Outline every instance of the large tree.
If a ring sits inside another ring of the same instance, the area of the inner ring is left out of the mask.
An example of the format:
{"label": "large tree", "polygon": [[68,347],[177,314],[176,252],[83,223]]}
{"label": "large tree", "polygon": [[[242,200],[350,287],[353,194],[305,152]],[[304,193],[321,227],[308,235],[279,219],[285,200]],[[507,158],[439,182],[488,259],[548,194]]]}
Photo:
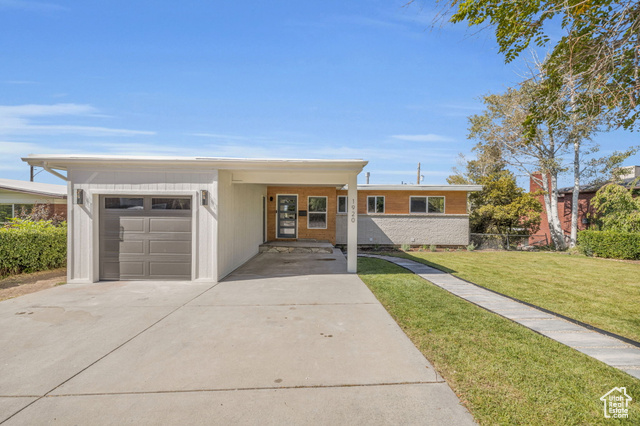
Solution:
{"label": "large tree", "polygon": [[[570,84],[575,92],[583,95],[574,97],[572,108],[576,114],[586,113],[593,114],[593,110],[601,110],[612,114],[614,124],[629,129],[638,129],[640,93],[640,3],[636,0],[599,0],[511,0],[507,1],[485,0],[438,0],[446,6],[444,15],[452,22],[467,22],[469,26],[492,27],[495,31],[495,38],[507,62],[512,61],[532,44],[550,48],[550,55],[543,68],[551,87],[558,88]],[[552,42],[548,31],[558,24],[562,30],[560,38]],[[556,90],[556,95],[561,97],[561,92]]]}

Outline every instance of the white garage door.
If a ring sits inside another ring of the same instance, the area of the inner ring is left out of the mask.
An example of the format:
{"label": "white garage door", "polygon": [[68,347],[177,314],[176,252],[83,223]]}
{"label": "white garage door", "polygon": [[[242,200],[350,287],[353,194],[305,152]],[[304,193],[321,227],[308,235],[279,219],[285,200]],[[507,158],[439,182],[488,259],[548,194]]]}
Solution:
{"label": "white garage door", "polygon": [[191,280],[192,244],[192,201],[190,197],[174,197],[162,195],[154,196],[100,196],[100,280]]}

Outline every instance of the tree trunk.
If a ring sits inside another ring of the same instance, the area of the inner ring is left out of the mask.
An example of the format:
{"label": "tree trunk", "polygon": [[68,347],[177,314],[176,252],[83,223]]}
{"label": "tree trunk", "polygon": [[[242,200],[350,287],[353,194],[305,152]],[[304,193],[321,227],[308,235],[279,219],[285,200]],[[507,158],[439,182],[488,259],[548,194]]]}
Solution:
{"label": "tree trunk", "polygon": [[577,242],[578,218],[580,183],[580,143],[574,140],[574,162],[573,166],[574,178],[574,184],[572,193],[571,216],[571,224],[570,241],[569,246],[574,247]]}
{"label": "tree trunk", "polygon": [[552,174],[542,174],[542,185],[544,192],[544,200],[551,237],[554,245],[557,250],[564,250],[566,246],[562,229],[558,213],[557,194],[557,176]]}

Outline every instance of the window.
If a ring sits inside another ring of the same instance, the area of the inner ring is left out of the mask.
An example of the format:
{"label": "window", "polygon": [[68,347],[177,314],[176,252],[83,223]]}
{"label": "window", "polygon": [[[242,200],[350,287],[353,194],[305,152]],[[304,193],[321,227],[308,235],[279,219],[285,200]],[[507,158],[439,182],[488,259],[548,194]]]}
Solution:
{"label": "window", "polygon": [[191,198],[152,198],[152,209],[173,210],[191,210]]}
{"label": "window", "polygon": [[33,213],[32,212],[34,204],[2,204],[0,207],[0,223],[9,222],[11,218],[18,216],[24,211],[27,214]]}
{"label": "window", "polygon": [[338,196],[338,207],[337,213],[347,213],[347,196]]}
{"label": "window", "polygon": [[371,214],[372,213],[385,213],[385,196],[368,196],[367,199],[367,213]]}
{"label": "window", "polygon": [[310,196],[308,199],[308,229],[327,229],[327,197],[321,197]]}
{"label": "window", "polygon": [[445,213],[445,197],[431,197],[412,196],[410,199],[410,213]]}
{"label": "window", "polygon": [[445,211],[445,198],[443,197],[428,197],[428,213],[444,213]]}
{"label": "window", "polygon": [[105,209],[120,209],[139,210],[143,210],[143,198],[135,198],[113,197],[106,197],[105,200]]}

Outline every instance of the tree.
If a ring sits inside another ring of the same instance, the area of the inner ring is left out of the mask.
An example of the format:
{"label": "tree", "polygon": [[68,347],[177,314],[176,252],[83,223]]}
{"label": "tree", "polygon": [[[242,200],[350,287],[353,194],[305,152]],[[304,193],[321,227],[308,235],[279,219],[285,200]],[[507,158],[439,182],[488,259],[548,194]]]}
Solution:
{"label": "tree", "polygon": [[540,214],[542,207],[537,199],[523,189],[517,186],[514,175],[505,169],[480,178],[478,183],[484,186],[482,191],[470,194],[470,202],[472,206],[470,217],[471,232],[478,233],[495,233],[504,235],[513,234],[533,234],[539,229],[541,219]]}
{"label": "tree", "polygon": [[636,185],[639,180],[635,180],[628,189],[621,185],[614,183],[609,184],[602,187],[597,191],[591,203],[597,213],[594,218],[596,226],[602,230],[609,230],[623,232],[640,232],[640,198],[633,198],[637,194]]}
{"label": "tree", "polygon": [[508,171],[499,146],[478,144],[472,149],[476,154],[476,159],[464,161],[464,171],[454,167],[454,174],[446,178],[449,184],[477,184],[483,186],[483,190],[469,194],[470,214],[470,227],[472,233],[529,234],[536,232],[539,227],[540,219],[541,205],[535,197],[518,187],[514,175]]}
{"label": "tree", "polygon": [[564,34],[551,48],[550,56],[544,65],[545,74],[551,83],[550,87],[560,87],[570,83],[576,91],[585,95],[574,98],[573,111],[578,114],[594,110],[605,110],[612,113],[615,118],[614,124],[629,129],[638,129],[638,104],[640,97],[640,2],[632,0],[604,0],[600,1],[582,0],[516,0],[506,1],[484,0],[439,0],[444,6],[444,15],[453,23],[466,21],[469,26],[487,25],[493,27],[500,52],[504,54],[506,62],[512,61],[533,43],[542,47],[550,44],[550,38],[546,32],[558,19]]}

